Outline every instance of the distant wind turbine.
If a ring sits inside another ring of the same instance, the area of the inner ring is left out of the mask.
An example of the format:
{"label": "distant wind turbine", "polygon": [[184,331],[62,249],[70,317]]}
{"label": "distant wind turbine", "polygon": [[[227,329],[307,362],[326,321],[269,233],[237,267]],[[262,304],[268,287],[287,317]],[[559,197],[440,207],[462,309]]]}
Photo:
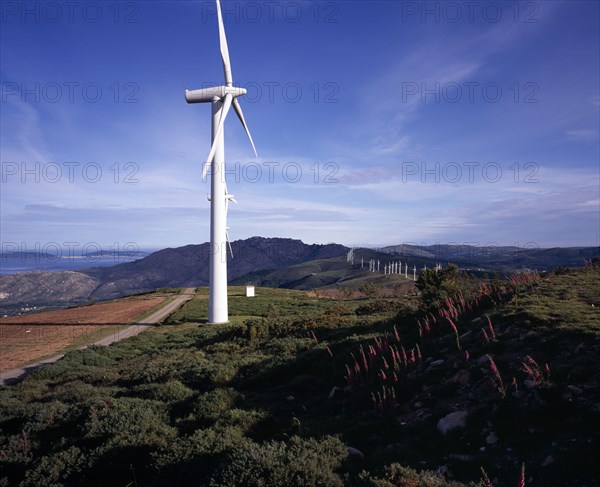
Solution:
{"label": "distant wind turbine", "polygon": [[257,156],[256,150],[237,98],[246,94],[247,90],[243,88],[234,87],[227,43],[221,10],[220,0],[216,0],[221,55],[224,69],[225,85],[195,90],[185,90],[185,96],[187,103],[212,103],[212,145],[204,166],[202,175],[203,180],[210,166],[211,169],[211,196],[210,239],[211,253],[210,266],[209,323],[228,323],[227,276],[227,245],[231,253],[231,248],[228,237],[227,216],[228,205],[229,201],[237,203],[233,195],[228,193],[225,177],[224,142],[224,122],[232,105],[247,134],[255,154]]}

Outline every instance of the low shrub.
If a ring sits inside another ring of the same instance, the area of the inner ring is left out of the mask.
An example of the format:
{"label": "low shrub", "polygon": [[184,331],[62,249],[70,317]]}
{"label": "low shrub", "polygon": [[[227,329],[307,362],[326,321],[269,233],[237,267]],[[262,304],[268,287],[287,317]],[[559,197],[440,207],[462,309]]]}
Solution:
{"label": "low shrub", "polygon": [[26,472],[25,479],[20,485],[23,487],[58,486],[68,484],[71,479],[75,480],[86,468],[88,464],[88,460],[79,448],[73,446],[51,455],[41,457],[35,464],[35,466]]}
{"label": "low shrub", "polygon": [[102,441],[104,449],[129,446],[162,446],[166,444],[176,436],[177,431],[167,424],[168,420],[164,404],[158,401],[144,400],[136,398],[123,397],[101,402],[96,406],[90,407],[87,419],[83,426],[85,437]]}
{"label": "low shrub", "polygon": [[243,396],[233,388],[219,388],[202,394],[195,402],[193,412],[197,420],[210,423],[216,421],[225,412],[233,407]]}
{"label": "low shrub", "polygon": [[181,401],[187,399],[193,395],[194,391],[186,386],[178,380],[171,380],[164,383],[144,384],[136,386],[132,389],[133,394],[144,398],[157,400],[167,402]]}
{"label": "low shrub", "polygon": [[[372,476],[369,472],[363,471],[360,475],[361,486],[366,487],[393,487],[397,486],[414,487],[466,487],[465,484],[446,480],[442,475],[429,471],[417,471],[399,464],[393,463],[385,468],[385,472],[383,477]],[[475,487],[480,484],[469,483],[468,486]]]}
{"label": "low shrub", "polygon": [[386,312],[391,311],[397,311],[400,307],[399,303],[389,300],[377,299],[356,308],[355,313],[357,316],[361,316],[374,314]]}
{"label": "low shrub", "polygon": [[261,487],[265,486],[276,487],[313,487],[326,485],[332,487],[343,486],[343,481],[336,472],[341,466],[347,455],[346,447],[335,437],[326,437],[322,440],[311,439],[303,439],[295,435],[286,442],[273,441],[261,445],[254,443],[243,449],[237,449],[225,458],[212,478],[210,483],[211,487],[225,485],[232,486]]}

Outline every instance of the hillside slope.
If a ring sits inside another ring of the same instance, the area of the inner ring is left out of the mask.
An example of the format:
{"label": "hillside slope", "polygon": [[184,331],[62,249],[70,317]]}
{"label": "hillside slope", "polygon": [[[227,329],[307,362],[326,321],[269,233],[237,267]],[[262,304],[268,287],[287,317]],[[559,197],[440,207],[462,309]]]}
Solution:
{"label": "hillside slope", "polygon": [[317,299],[299,291],[258,289],[256,298],[246,299],[241,288],[231,290],[231,325],[195,325],[205,317],[206,295],[200,293],[172,317],[169,324],[114,346],[70,353],[60,362],[35,372],[17,388],[0,388],[0,485],[111,485],[133,482],[139,485],[354,486],[389,487],[400,485],[456,487],[480,480],[482,466],[496,486],[599,486],[600,470],[596,462],[600,445],[600,268],[590,268],[541,276],[525,274],[504,282],[478,282],[440,303],[420,302],[414,296],[369,300]]}
{"label": "hillside slope", "polygon": [[483,268],[487,270],[512,272],[524,269],[536,269],[540,271],[548,271],[560,266],[565,267],[582,267],[585,261],[600,255],[600,247],[539,248],[533,243],[525,247],[501,246],[492,243],[484,245],[462,245],[440,244],[422,246],[406,244],[384,247],[381,251],[396,256],[409,259],[419,258],[430,261],[445,263],[451,262],[463,267]]}

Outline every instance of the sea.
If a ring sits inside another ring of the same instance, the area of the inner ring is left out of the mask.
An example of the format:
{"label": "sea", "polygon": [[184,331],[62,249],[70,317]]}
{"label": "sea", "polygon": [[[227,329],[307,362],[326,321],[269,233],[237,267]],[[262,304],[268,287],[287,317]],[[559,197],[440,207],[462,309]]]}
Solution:
{"label": "sea", "polygon": [[79,256],[75,255],[71,256],[43,255],[32,253],[22,253],[0,254],[0,275],[10,275],[18,273],[34,271],[73,271],[97,267],[105,267],[138,260],[152,253],[154,249],[148,249],[147,251],[123,252],[115,254],[109,252],[99,255]]}

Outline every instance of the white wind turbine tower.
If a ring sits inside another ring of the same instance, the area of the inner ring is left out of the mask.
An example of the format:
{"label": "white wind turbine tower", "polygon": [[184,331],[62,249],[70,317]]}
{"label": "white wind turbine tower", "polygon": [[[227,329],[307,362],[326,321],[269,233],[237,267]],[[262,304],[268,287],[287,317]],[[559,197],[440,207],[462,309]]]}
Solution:
{"label": "white wind turbine tower", "polygon": [[185,91],[185,96],[187,103],[212,103],[212,143],[210,151],[203,169],[203,180],[210,166],[211,170],[211,189],[210,202],[211,206],[210,229],[210,243],[211,247],[210,266],[209,323],[223,323],[228,322],[227,276],[227,251],[228,241],[227,212],[229,200],[235,202],[234,196],[228,193],[225,178],[224,143],[224,123],[227,115],[232,105],[249,138],[255,155],[257,155],[253,141],[247,126],[237,97],[245,95],[248,91],[243,88],[234,87],[227,43],[221,10],[220,1],[216,0],[221,55],[224,69],[225,85],[216,87]]}

